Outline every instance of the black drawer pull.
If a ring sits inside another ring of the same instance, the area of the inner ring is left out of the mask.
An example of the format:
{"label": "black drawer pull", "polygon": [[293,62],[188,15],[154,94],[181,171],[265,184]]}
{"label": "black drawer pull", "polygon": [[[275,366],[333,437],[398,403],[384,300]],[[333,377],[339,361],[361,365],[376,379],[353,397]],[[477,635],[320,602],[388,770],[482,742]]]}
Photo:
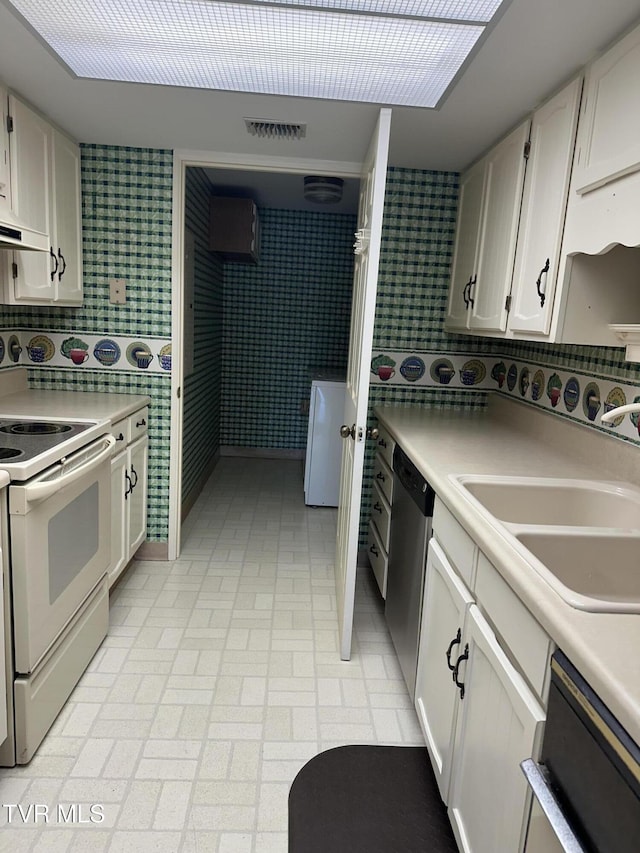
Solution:
{"label": "black drawer pull", "polygon": [[116,437],[116,441],[124,441],[124,436],[122,432],[120,432]]}
{"label": "black drawer pull", "polygon": [[378,441],[378,445],[381,447],[386,448],[387,446],[387,444],[384,438],[380,438]]}
{"label": "black drawer pull", "polygon": [[147,426],[146,421],[143,417],[143,419],[135,424],[136,427]]}
{"label": "black drawer pull", "polygon": [[386,476],[381,472],[379,472],[376,474],[376,478],[384,482],[386,480]]}
{"label": "black drawer pull", "polygon": [[383,509],[379,503],[380,502],[377,502],[373,505],[373,509],[382,514],[383,510]]}
{"label": "black drawer pull", "polygon": [[379,552],[375,544],[372,544],[369,549],[372,554],[377,557],[379,556]]}

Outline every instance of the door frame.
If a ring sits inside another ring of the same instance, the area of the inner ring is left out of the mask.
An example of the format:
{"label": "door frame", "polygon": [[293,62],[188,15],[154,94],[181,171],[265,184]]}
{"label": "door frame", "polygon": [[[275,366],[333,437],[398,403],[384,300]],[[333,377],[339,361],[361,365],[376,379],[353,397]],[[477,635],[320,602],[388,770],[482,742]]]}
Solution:
{"label": "door frame", "polygon": [[183,343],[184,291],[183,237],[185,224],[185,180],[187,167],[195,167],[283,173],[290,174],[331,176],[361,179],[362,162],[354,162],[257,155],[241,155],[225,152],[182,149],[177,149],[173,151],[172,236],[172,307],[171,330],[172,354],[169,479],[168,560],[178,559],[181,549],[182,464],[183,442],[183,401],[182,390],[184,386]]}

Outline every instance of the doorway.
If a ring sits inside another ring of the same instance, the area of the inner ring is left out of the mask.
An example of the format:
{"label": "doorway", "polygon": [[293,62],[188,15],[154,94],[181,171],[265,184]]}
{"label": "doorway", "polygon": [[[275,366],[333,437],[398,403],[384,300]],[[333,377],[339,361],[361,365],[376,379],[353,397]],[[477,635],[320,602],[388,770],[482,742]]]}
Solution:
{"label": "doorway", "polygon": [[[170,539],[178,556],[182,520],[221,455],[246,454],[303,456],[306,439],[310,368],[332,366],[346,368],[353,261],[352,249],[359,181],[359,165],[310,162],[289,172],[270,163],[236,165],[176,151],[176,169],[179,179],[174,184],[174,240],[181,252],[174,252],[174,353],[190,341],[184,330],[193,304],[193,363],[189,358],[177,359],[173,398],[172,428]],[[258,264],[229,262],[207,248],[208,199],[212,194],[257,199],[262,225],[262,242]],[[344,182],[345,203],[329,214],[327,206],[301,204],[304,174],[340,175]],[[193,299],[182,282],[193,265]]]}

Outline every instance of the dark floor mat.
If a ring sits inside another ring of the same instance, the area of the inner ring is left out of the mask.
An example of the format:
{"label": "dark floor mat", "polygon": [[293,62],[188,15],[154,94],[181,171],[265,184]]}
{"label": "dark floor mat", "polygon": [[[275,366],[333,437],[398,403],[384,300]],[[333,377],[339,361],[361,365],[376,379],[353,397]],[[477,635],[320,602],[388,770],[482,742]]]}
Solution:
{"label": "dark floor mat", "polygon": [[444,806],[440,798],[427,751],[424,747],[366,746],[352,745],[328,750],[312,758],[300,771],[293,782],[289,795],[289,853],[397,853],[457,853],[457,848]]}

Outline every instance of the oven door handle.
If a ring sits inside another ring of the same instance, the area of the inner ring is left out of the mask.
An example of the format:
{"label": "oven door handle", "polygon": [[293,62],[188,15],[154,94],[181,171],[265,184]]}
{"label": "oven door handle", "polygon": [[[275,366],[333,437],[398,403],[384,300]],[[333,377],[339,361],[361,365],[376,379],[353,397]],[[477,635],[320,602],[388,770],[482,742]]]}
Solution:
{"label": "oven door handle", "polygon": [[564,853],[586,853],[585,849],[577,837],[561,808],[548,780],[545,766],[537,764],[533,759],[525,759],[520,765],[528,784],[541,807]]}
{"label": "oven door handle", "polygon": [[101,439],[104,444],[103,449],[83,463],[53,480],[23,486],[24,503],[35,503],[50,497],[62,489],[73,483],[99,466],[107,458],[112,455],[112,451],[116,441],[112,435],[106,435]]}

